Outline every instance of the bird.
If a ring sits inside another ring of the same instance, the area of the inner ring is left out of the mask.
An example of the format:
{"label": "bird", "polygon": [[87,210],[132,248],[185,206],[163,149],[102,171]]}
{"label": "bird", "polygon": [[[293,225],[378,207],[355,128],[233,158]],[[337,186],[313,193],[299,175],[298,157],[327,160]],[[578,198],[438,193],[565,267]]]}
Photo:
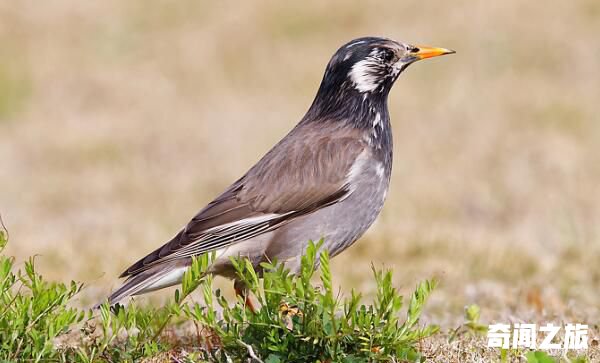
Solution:
{"label": "bird", "polygon": [[127,280],[106,299],[111,306],[130,296],[137,295],[179,284],[193,257],[214,252],[215,259],[208,272],[232,279],[237,293],[243,292],[244,285],[237,279],[230,257],[245,257],[259,270],[261,262],[279,261],[294,274],[300,273],[301,258],[310,241],[324,240],[321,249],[326,249],[331,257],[338,255],[363,235],[380,213],[388,192],[392,168],[393,144],[388,101],[389,92],[400,74],[410,65],[419,60],[455,53],[448,49],[413,45],[381,37],[361,37],[342,45],[329,60],[313,102],[296,126],[240,178],[198,212],[171,240],[131,265],[119,277]]}

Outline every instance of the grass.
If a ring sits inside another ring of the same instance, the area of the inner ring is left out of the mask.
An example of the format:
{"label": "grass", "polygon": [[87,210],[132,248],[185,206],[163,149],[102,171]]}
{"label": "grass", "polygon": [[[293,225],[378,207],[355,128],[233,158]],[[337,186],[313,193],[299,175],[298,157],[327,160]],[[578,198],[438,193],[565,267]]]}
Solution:
{"label": "grass", "polygon": [[[528,363],[584,363],[589,361],[587,356],[574,353],[553,357],[542,351],[485,349],[486,326],[480,322],[481,311],[478,305],[468,305],[464,312],[464,322],[454,329],[444,332],[435,324],[420,322],[424,306],[437,284],[435,280],[419,283],[403,309],[404,299],[393,285],[391,269],[383,271],[372,267],[376,296],[371,304],[363,303],[361,294],[353,290],[348,293],[334,290],[328,252],[319,250],[320,245],[311,242],[303,258],[300,276],[292,275],[277,262],[261,264],[263,274],[261,279],[247,259],[232,259],[239,279],[247,286],[259,309],[252,311],[241,296],[232,304],[213,285],[212,275],[206,273],[215,257],[208,254],[195,258],[185,275],[180,289],[175,290],[173,298],[161,307],[143,306],[136,304],[110,306],[106,303],[95,309],[78,308],[78,297],[85,285],[73,281],[68,284],[46,281],[36,270],[35,259],[31,258],[19,269],[13,257],[6,256],[3,251],[7,244],[6,232],[0,230],[0,362],[53,362],[98,363],[119,362],[261,362],[268,363],[291,362],[404,362],[494,360],[503,362],[524,361]],[[194,301],[192,293],[200,290],[201,302]],[[459,347],[469,341],[468,347]]]}
{"label": "grass", "polygon": [[[404,301],[393,286],[391,271],[380,271],[373,268],[374,282],[377,287],[377,298],[371,306],[363,304],[359,293],[352,291],[347,298],[334,291],[327,251],[319,252],[319,244],[310,243],[302,262],[302,273],[298,276],[292,275],[277,263],[263,264],[264,274],[261,280],[248,260],[233,260],[238,275],[258,302],[260,308],[253,313],[241,298],[232,305],[213,287],[211,275],[206,273],[215,255],[204,255],[194,260],[184,277],[181,289],[176,290],[172,301],[160,308],[102,304],[99,311],[76,309],[72,304],[84,286],[75,282],[64,284],[45,281],[35,268],[35,259],[29,259],[22,269],[15,270],[14,259],[2,253],[7,242],[3,230],[0,234],[0,361],[61,362],[132,362],[159,357],[166,353],[189,362],[241,362],[249,359],[267,363],[288,362],[420,362],[425,359],[418,348],[419,342],[439,331],[436,325],[421,326],[418,321],[425,303],[436,284],[433,280],[419,284],[409,300],[406,317],[401,320],[399,314]],[[175,329],[186,322],[192,322],[197,330],[195,335],[180,335],[175,338],[162,332]],[[189,302],[185,299],[197,288],[202,292],[203,303]],[[320,261],[318,285],[313,283],[313,276]]]}

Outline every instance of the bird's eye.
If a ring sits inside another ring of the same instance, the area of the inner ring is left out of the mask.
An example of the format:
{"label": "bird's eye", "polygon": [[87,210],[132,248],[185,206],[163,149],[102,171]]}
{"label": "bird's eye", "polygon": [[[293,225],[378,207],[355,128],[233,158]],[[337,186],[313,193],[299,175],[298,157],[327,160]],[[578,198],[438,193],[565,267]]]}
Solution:
{"label": "bird's eye", "polygon": [[383,53],[382,58],[385,62],[390,62],[394,59],[395,55],[393,51],[389,50],[387,50]]}

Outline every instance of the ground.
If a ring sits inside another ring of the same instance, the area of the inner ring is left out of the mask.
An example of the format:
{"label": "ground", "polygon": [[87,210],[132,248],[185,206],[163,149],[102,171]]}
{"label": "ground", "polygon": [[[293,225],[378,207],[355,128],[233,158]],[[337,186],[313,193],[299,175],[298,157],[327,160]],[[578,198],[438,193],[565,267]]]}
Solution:
{"label": "ground", "polygon": [[[14,241],[7,250],[19,260],[36,253],[43,273],[51,279],[84,281],[89,285],[81,299],[82,306],[96,301],[118,284],[116,276],[131,263],[167,240],[198,210],[244,172],[302,117],[317,89],[325,65],[337,47],[356,36],[381,35],[403,41],[455,49],[458,54],[413,65],[401,77],[389,97],[395,144],[392,183],[385,208],[375,225],[355,246],[332,261],[333,272],[342,288],[372,293],[370,265],[394,267],[399,286],[408,293],[418,281],[436,276],[441,282],[425,313],[427,322],[439,323],[446,332],[462,323],[464,305],[479,304],[482,322],[579,322],[598,325],[600,276],[600,169],[598,104],[600,57],[600,3],[590,0],[543,4],[513,0],[498,2],[389,2],[376,5],[356,2],[244,3],[110,1],[74,4],[67,1],[0,3],[0,211]],[[481,341],[464,338],[450,347],[442,336],[432,340],[431,352],[452,350],[456,345],[485,350]]]}

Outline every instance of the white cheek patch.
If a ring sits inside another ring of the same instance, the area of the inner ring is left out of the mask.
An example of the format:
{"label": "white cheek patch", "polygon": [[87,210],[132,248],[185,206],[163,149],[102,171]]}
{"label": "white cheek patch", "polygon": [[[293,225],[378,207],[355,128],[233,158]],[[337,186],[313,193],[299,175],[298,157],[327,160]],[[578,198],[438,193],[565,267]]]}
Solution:
{"label": "white cheek patch", "polygon": [[349,72],[349,76],[357,90],[362,93],[374,91],[381,83],[383,79],[378,75],[376,69],[381,66],[373,59],[367,58],[354,64]]}

